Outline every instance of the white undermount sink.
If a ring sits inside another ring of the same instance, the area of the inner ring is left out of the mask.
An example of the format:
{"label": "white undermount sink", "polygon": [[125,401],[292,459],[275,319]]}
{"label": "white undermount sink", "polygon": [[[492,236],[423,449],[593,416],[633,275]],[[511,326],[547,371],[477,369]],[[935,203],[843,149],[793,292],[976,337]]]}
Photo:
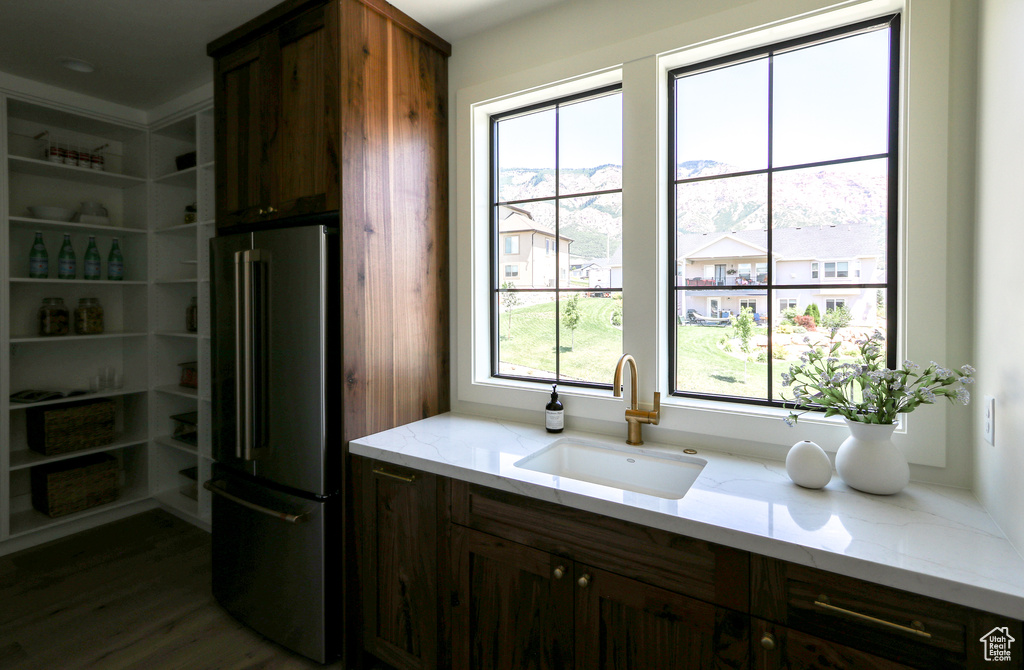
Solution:
{"label": "white undermount sink", "polygon": [[667,499],[681,499],[696,480],[707,462],[702,459],[685,455],[644,453],[629,446],[615,446],[581,439],[563,438],[513,464],[520,468],[622,489]]}

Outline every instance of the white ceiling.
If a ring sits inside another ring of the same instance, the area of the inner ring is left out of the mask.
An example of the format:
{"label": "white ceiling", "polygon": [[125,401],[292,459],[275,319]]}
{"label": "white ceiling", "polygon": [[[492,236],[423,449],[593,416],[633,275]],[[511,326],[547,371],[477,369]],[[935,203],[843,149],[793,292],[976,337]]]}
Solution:
{"label": "white ceiling", "polygon": [[[212,77],[212,62],[206,55],[206,44],[277,4],[281,0],[0,0],[0,71],[147,111],[207,83]],[[394,0],[391,3],[450,42],[563,0]],[[66,70],[58,61],[71,56],[94,64],[96,72],[85,74]]]}

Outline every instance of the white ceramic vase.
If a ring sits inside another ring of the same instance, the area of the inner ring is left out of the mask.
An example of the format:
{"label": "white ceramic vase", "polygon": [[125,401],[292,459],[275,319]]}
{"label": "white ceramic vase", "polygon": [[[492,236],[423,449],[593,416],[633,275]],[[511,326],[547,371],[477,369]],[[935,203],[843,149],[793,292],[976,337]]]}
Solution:
{"label": "white ceramic vase", "polygon": [[909,482],[909,467],[903,453],[896,447],[891,438],[896,424],[870,424],[845,420],[852,434],[842,444],[836,454],[836,469],[843,481],[851,487],[864,492],[881,495],[890,495],[900,492]]}

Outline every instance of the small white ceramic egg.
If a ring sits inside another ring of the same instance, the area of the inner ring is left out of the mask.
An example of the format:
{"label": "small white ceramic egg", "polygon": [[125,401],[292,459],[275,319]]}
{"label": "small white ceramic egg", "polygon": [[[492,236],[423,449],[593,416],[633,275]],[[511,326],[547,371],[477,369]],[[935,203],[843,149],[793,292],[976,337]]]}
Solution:
{"label": "small white ceramic egg", "polygon": [[819,489],[828,484],[832,476],[832,466],[828,456],[821,447],[812,441],[804,440],[793,445],[787,455],[786,462],[786,471],[793,482],[803,487],[815,489]]}

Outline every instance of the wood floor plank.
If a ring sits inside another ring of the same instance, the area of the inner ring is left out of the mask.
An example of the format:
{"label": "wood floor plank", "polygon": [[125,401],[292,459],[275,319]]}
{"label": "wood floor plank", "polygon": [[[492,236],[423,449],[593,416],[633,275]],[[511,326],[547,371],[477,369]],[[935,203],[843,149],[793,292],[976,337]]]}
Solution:
{"label": "wood floor plank", "polygon": [[66,538],[0,558],[0,668],[15,670],[302,670],[313,668],[341,669],[341,662],[325,667],[288,651],[235,620],[216,603],[211,594],[210,535],[160,510],[153,510]]}

